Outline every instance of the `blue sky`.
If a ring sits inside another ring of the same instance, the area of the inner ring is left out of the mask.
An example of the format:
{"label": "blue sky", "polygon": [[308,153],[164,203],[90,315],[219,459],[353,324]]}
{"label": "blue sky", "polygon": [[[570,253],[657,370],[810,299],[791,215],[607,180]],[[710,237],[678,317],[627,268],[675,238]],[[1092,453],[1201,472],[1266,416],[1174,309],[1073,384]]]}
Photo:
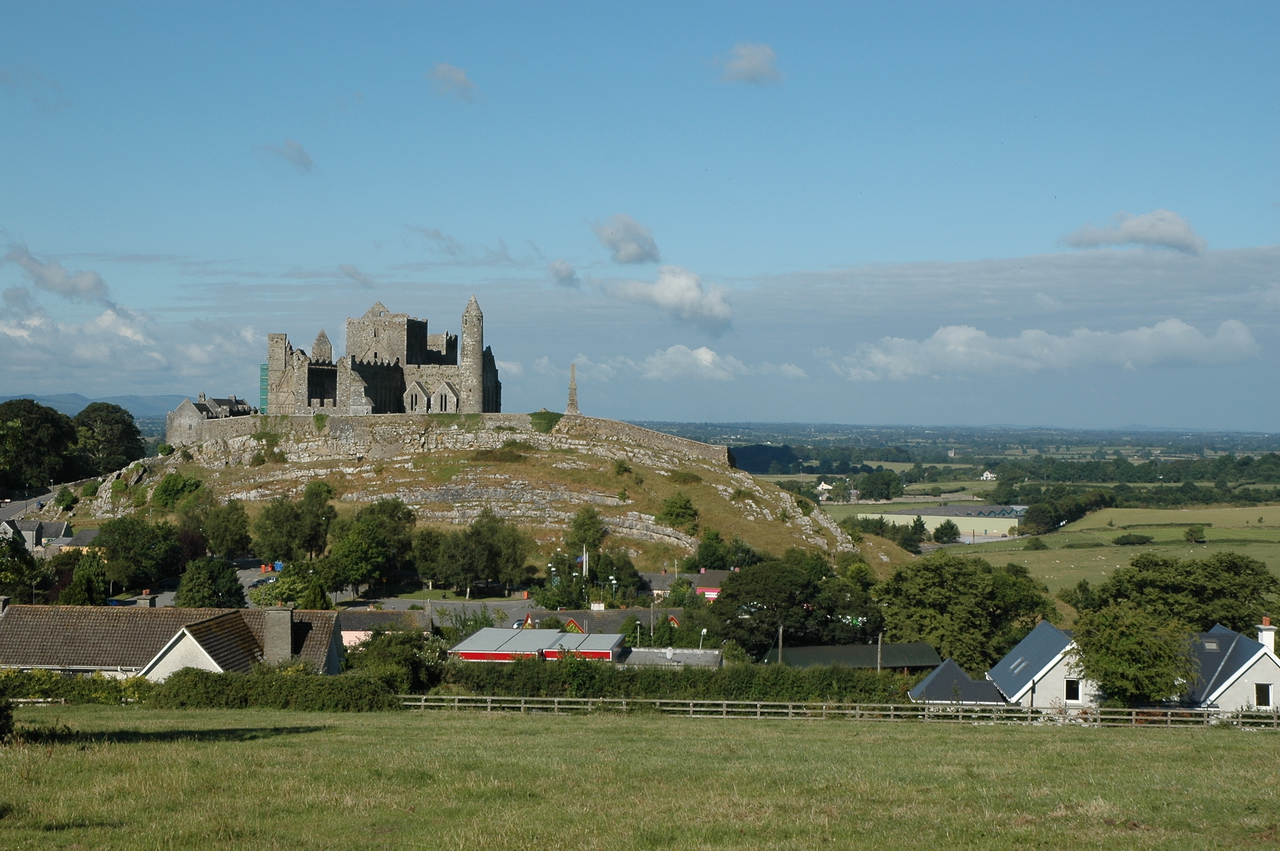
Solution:
{"label": "blue sky", "polygon": [[1273,372],[1280,336],[1280,6],[1259,4],[928,4],[566,3],[158,4],[0,3],[0,393],[234,393],[254,399],[267,332],[283,331],[304,350],[322,326],[341,352],[343,321],[377,301],[456,333],[469,294],[477,294],[503,378],[505,410],[562,409],[569,363],[577,362],[583,412],[626,419],[1177,427],[1272,431],[1280,405]]}

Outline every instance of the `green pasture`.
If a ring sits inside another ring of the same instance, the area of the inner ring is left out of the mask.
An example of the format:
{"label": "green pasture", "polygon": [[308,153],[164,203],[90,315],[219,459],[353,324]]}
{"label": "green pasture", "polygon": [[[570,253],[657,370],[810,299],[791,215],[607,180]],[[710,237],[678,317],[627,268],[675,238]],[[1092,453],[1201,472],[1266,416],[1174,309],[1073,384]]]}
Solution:
{"label": "green pasture", "polygon": [[270,711],[158,711],[137,707],[19,708],[19,726],[44,730],[0,750],[0,847],[126,849],[472,849],[752,849],[1123,848],[1184,849],[1272,847],[1280,834],[1280,788],[1271,780],[1280,750],[1280,734],[1229,729],[1086,729],[869,722],[694,719],[651,715],[582,717],[439,712],[348,715]]}

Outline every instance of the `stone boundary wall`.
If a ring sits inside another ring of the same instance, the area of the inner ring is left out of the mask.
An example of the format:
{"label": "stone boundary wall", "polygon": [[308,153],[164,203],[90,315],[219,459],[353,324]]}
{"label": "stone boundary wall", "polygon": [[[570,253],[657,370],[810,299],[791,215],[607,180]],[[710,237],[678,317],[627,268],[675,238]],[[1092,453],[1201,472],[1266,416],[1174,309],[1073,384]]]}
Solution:
{"label": "stone boundary wall", "polygon": [[194,430],[171,433],[168,437],[174,447],[187,447],[202,464],[247,463],[266,446],[255,434],[275,435],[276,447],[292,462],[350,459],[390,459],[442,449],[468,451],[498,448],[507,441],[518,440],[544,450],[578,449],[613,458],[628,459],[661,467],[688,461],[730,467],[729,448],[696,442],[616,421],[578,416],[564,416],[550,434],[533,430],[530,414],[491,414],[447,415],[391,414],[360,416],[326,415],[254,416],[207,420]]}

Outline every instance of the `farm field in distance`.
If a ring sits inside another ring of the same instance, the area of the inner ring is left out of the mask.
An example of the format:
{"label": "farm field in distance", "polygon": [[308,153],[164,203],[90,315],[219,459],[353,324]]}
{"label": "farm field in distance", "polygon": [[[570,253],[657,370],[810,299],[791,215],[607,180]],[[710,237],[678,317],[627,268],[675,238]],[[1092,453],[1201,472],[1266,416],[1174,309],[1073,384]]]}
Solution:
{"label": "farm field in distance", "polygon": [[61,847],[124,848],[648,848],[807,849],[821,846],[899,849],[1046,847],[1233,848],[1268,845],[1280,838],[1280,789],[1271,779],[1280,745],[1277,734],[1230,729],[1087,729],[872,722],[686,719],[667,716],[570,716],[431,712],[336,715],[271,711],[160,711],[137,707],[80,706],[17,709],[18,723],[62,731],[0,750],[0,845],[8,849]]}

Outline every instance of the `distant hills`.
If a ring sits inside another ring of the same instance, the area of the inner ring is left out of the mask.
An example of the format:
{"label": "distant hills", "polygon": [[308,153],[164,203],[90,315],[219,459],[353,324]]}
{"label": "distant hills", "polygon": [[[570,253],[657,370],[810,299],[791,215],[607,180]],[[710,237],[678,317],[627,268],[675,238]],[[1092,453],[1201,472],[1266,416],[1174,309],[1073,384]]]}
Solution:
{"label": "distant hills", "polygon": [[92,402],[104,402],[117,405],[129,411],[137,419],[163,417],[178,406],[187,397],[182,395],[129,395],[106,397],[91,399],[77,393],[48,395],[24,394],[0,397],[0,403],[16,399],[29,399],[73,417]]}

